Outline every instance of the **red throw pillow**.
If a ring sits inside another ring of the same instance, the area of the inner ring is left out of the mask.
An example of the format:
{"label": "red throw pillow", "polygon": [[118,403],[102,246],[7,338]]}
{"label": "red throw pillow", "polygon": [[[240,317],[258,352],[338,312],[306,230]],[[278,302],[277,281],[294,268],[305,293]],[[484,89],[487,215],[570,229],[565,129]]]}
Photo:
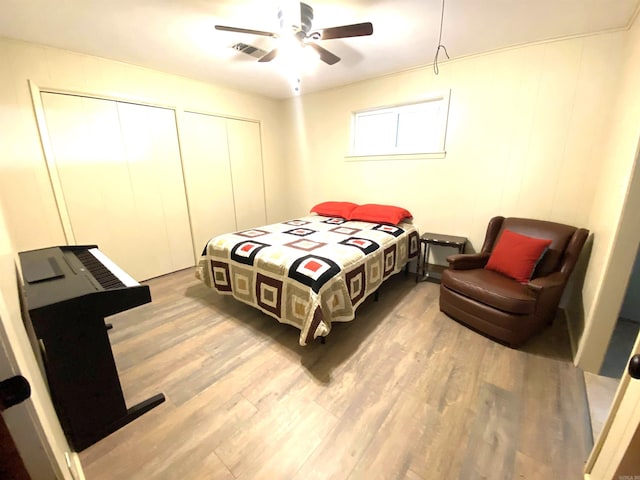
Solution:
{"label": "red throw pillow", "polygon": [[353,209],[359,206],[355,203],[347,202],[327,201],[327,202],[320,203],[314,206],[311,211],[323,216],[334,217],[339,217],[347,219],[349,218],[349,215]]}
{"label": "red throw pillow", "polygon": [[405,218],[410,219],[412,218],[412,214],[407,210],[403,208],[389,205],[367,204],[356,207],[350,214],[349,220],[356,220],[397,225]]}
{"label": "red throw pillow", "polygon": [[530,279],[537,263],[552,242],[551,240],[530,237],[513,232],[509,230],[505,229],[498,240],[485,267],[487,269],[497,271],[522,283],[527,283]]}

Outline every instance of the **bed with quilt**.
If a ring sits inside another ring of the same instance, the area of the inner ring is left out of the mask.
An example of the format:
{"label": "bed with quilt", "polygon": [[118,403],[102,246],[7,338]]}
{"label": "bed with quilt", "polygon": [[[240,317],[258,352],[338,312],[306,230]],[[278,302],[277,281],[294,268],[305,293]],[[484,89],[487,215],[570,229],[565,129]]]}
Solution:
{"label": "bed with quilt", "polygon": [[328,336],[333,322],[344,322],[354,320],[356,308],[390,276],[401,271],[409,261],[418,256],[419,235],[411,220],[411,215],[407,210],[393,206],[369,204],[360,206],[347,202],[324,202],[315,206],[309,215],[275,224],[217,236],[208,241],[196,268],[196,276],[209,287],[222,294],[229,295],[260,310],[281,322],[300,328],[299,344],[304,346],[315,338]]}

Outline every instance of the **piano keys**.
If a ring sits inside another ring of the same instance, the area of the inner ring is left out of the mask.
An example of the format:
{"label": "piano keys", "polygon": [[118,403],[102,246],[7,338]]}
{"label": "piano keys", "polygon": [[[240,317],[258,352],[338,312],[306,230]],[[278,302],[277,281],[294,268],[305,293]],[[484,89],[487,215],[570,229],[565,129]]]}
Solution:
{"label": "piano keys", "polygon": [[22,277],[23,315],[29,336],[46,378],[55,408],[70,445],[77,451],[81,451],[165,401],[164,395],[160,393],[132,407],[127,408],[118,375],[104,319],[109,316],[151,302],[150,287],[138,283],[94,245],[53,247],[19,253]]}

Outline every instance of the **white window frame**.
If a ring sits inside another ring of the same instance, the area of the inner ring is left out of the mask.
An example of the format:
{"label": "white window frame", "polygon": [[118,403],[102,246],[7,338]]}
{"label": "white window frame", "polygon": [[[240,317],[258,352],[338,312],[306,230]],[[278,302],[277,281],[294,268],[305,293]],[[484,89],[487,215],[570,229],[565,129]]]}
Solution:
{"label": "white window frame", "polygon": [[[450,97],[450,90],[434,92],[415,102],[366,109],[353,112],[352,117],[351,142],[351,153],[345,158],[352,160],[385,159],[442,158],[446,157],[446,138]],[[416,110],[420,111],[423,106],[428,108],[434,106],[438,106],[438,116],[435,121],[437,130],[432,136],[432,148],[406,148],[398,147],[399,129],[400,120],[402,113],[408,113]],[[391,136],[395,137],[395,144],[379,149],[368,149],[357,144],[359,133],[359,126],[361,119],[370,118],[374,115],[390,113],[395,116],[395,132],[390,132]]]}

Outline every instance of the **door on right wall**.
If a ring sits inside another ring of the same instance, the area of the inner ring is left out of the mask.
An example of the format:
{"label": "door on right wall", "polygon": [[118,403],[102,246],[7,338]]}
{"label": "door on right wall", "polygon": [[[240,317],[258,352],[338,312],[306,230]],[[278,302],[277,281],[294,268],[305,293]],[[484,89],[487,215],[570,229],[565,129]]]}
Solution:
{"label": "door on right wall", "polygon": [[639,248],[628,283],[623,303],[620,310],[599,374],[605,377],[620,379],[626,368],[629,355],[633,347],[634,340],[640,331],[640,250]]}
{"label": "door on right wall", "polygon": [[[632,378],[625,369],[610,412],[602,431],[593,449],[585,467],[585,478],[592,480],[611,480],[625,478],[636,478],[640,473],[640,457],[637,453],[640,446],[640,379]],[[631,355],[640,355],[640,335],[638,335],[634,346]]]}

